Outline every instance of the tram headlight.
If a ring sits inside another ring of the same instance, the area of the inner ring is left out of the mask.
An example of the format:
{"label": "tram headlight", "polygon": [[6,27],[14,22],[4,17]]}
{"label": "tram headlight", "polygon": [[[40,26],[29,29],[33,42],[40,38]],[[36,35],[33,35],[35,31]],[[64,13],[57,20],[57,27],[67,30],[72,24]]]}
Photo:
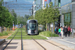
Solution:
{"label": "tram headlight", "polygon": [[31,33],[31,30],[27,31],[30,33]]}

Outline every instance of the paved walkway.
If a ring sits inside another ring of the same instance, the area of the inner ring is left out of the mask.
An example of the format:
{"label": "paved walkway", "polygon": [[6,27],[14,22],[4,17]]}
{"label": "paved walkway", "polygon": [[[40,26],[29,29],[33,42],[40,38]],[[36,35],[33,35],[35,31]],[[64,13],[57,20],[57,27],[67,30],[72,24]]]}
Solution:
{"label": "paved walkway", "polygon": [[69,37],[64,37],[64,39],[61,39],[61,37],[48,37],[49,40],[52,40],[56,42],[69,47],[75,49],[75,38]]}
{"label": "paved walkway", "polygon": [[[65,49],[66,50],[73,50],[73,49],[60,44],[53,42],[55,41],[48,40],[46,41],[52,42],[49,43],[43,40],[35,40],[42,45],[42,46],[46,48],[46,50],[63,50],[60,48],[58,48],[61,47]],[[35,42],[36,41],[31,40],[23,40],[23,50],[45,50],[40,46]],[[12,40],[10,44],[9,44],[5,50],[21,50],[21,40]],[[0,46],[0,50],[2,50],[5,45],[6,47],[6,44],[11,40],[6,40],[6,42],[1,45]],[[55,44],[58,45],[59,47],[55,46],[56,45],[52,45],[54,44]],[[54,43],[52,44],[51,43],[52,43]]]}

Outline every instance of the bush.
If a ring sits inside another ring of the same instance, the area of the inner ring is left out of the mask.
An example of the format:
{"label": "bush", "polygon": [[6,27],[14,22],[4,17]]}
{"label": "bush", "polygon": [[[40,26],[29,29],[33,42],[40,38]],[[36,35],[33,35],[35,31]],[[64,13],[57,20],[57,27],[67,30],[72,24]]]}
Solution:
{"label": "bush", "polygon": [[44,32],[40,32],[39,35],[43,35],[49,37],[58,37],[58,35],[49,31],[42,31]]}
{"label": "bush", "polygon": [[5,32],[2,34],[7,35],[8,35],[8,32]]}
{"label": "bush", "polygon": [[0,33],[0,36],[8,35],[8,32],[2,32],[4,33]]}
{"label": "bush", "polygon": [[0,33],[0,36],[2,36],[2,33]]}
{"label": "bush", "polygon": [[38,30],[39,33],[43,31],[42,30]]}

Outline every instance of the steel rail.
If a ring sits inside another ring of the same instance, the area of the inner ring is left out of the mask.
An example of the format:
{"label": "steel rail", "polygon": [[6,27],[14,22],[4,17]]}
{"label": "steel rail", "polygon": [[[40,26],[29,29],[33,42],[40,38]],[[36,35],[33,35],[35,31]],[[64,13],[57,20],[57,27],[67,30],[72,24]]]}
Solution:
{"label": "steel rail", "polygon": [[[65,49],[55,44],[53,44],[53,43],[43,39],[45,41],[53,45],[62,49],[62,50],[66,50]],[[41,37],[41,39],[42,39],[42,38]]]}
{"label": "steel rail", "polygon": [[44,47],[34,39],[31,37],[34,41],[38,44],[45,50],[47,49]]}
{"label": "steel rail", "polygon": [[22,27],[21,29],[21,50],[23,50],[23,45],[22,34]]}
{"label": "steel rail", "polygon": [[6,50],[5,49],[10,43],[14,38],[18,32],[19,28],[16,33],[12,38],[6,45],[2,50]]}
{"label": "steel rail", "polygon": [[57,45],[50,42],[46,40],[43,40],[53,45],[62,49],[62,50],[66,50],[65,49]]}

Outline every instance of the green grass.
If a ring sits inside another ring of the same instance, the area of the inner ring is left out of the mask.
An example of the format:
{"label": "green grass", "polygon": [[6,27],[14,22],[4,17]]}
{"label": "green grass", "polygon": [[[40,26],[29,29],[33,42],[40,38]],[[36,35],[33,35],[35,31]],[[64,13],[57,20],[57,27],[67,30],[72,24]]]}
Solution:
{"label": "green grass", "polygon": [[[39,36],[35,35],[37,36],[32,36],[31,37],[28,35],[27,36],[23,36],[22,38],[25,39],[32,39],[30,38],[33,37],[31,38],[38,39],[45,39],[47,38],[37,35]],[[17,37],[18,36],[14,37],[14,39],[21,39],[21,38],[21,36]],[[7,38],[9,39],[13,38],[12,37]]]}
{"label": "green grass", "polygon": [[49,31],[42,31],[44,32],[40,32],[39,34],[44,36],[51,37],[58,37],[58,35]]}
{"label": "green grass", "polygon": [[12,32],[10,31],[5,31],[2,33],[0,33],[0,36],[4,36],[9,34],[10,33]]}
{"label": "green grass", "polygon": [[32,38],[37,39],[46,39],[46,38],[39,35],[35,35],[37,36],[31,36]]}
{"label": "green grass", "polygon": [[[19,37],[14,37],[14,39],[21,39],[21,36]],[[29,37],[22,37],[24,39],[32,39]],[[13,38],[11,37],[7,38],[9,39]]]}
{"label": "green grass", "polygon": [[[23,32],[22,32],[22,37],[23,39],[31,39],[31,37],[33,37],[34,39],[47,39],[46,38],[39,35],[31,35],[29,36],[29,35],[26,34],[25,29],[22,29]],[[19,32],[16,34],[16,36],[14,37],[14,39],[21,39],[21,29],[19,29]],[[16,32],[9,37],[8,37],[8,39],[11,39],[15,35]],[[30,36],[32,36],[30,37]]]}
{"label": "green grass", "polygon": [[[21,32],[18,32],[16,35],[21,35]],[[22,32],[22,35],[26,35],[26,33],[24,32]],[[15,35],[16,34],[13,34],[11,35]]]}

